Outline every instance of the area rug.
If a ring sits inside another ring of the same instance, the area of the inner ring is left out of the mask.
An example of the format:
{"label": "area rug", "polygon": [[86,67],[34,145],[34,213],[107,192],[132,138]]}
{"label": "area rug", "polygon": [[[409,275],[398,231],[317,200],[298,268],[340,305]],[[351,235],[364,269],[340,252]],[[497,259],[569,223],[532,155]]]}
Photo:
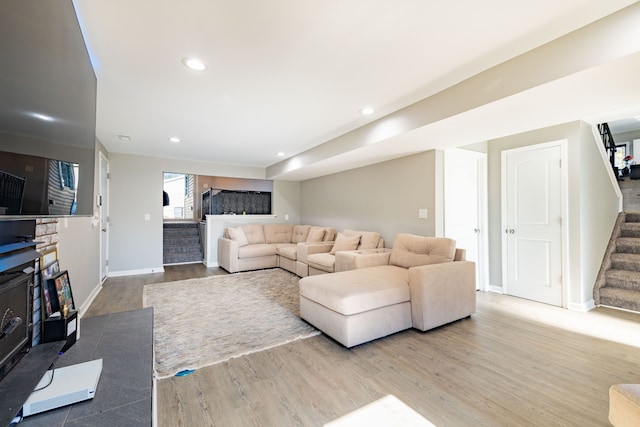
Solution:
{"label": "area rug", "polygon": [[157,378],[165,378],[294,341],[316,335],[320,332],[299,318],[299,298],[298,277],[281,269],[272,269],[148,285],[144,287],[143,306],[154,308],[154,338],[155,372]]}

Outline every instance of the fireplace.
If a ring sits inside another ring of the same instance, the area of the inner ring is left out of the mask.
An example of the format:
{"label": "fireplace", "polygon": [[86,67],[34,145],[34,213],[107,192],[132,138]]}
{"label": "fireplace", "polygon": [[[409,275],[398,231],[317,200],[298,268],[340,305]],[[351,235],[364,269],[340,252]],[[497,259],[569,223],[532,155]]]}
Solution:
{"label": "fireplace", "polygon": [[31,240],[35,230],[35,220],[22,220],[18,221],[0,221],[0,382],[8,373],[31,348],[33,325],[32,317],[33,309],[33,271],[34,261],[39,255],[35,249],[36,243]]}

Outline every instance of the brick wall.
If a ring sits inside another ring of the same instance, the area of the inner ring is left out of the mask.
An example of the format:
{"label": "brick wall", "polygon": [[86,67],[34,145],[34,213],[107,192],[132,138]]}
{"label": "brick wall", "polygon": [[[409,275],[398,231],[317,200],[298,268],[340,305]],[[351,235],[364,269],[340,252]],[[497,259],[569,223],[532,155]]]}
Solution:
{"label": "brick wall", "polygon": [[45,252],[51,249],[55,249],[59,240],[58,231],[58,218],[40,218],[36,220],[36,225],[35,240],[41,243],[35,248],[40,252]]}

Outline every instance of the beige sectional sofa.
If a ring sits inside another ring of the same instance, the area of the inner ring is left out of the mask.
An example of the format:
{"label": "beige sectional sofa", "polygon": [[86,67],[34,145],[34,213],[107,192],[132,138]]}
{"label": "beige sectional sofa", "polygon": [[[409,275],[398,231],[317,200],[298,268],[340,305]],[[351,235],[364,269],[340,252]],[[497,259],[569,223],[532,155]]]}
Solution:
{"label": "beige sectional sofa", "polygon": [[310,276],[300,279],[300,314],[302,318],[347,347],[353,346],[407,329],[412,327],[424,331],[467,317],[475,312],[476,294],[475,263],[466,261],[464,249],[456,249],[454,240],[446,238],[425,237],[402,233],[397,236],[391,250],[375,249],[336,253],[336,268],[347,270],[328,274]]}
{"label": "beige sectional sofa", "polygon": [[296,274],[299,245],[333,245],[335,234],[335,229],[331,227],[320,227],[308,225],[278,224],[249,224],[225,229],[224,236],[218,240],[218,258],[219,266],[232,273],[259,269],[280,267]]}
{"label": "beige sectional sofa", "polygon": [[384,239],[381,238],[380,233],[371,231],[360,231],[347,229],[342,232],[337,233],[335,241],[319,245],[307,245],[299,249],[297,275],[301,277],[320,274],[331,273],[335,272],[335,265],[336,253],[343,251],[364,250],[384,247]]}

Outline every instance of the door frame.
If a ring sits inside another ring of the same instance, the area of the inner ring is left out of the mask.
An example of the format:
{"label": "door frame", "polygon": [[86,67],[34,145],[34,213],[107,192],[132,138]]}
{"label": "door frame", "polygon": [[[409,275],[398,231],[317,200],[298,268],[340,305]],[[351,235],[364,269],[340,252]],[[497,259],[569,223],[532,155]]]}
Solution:
{"label": "door frame", "polygon": [[[457,148],[444,150],[444,178],[446,183],[448,173],[455,173],[455,171],[448,170],[447,163],[447,157],[452,156],[461,155],[474,158],[477,163],[477,195],[478,199],[477,214],[477,226],[480,231],[478,234],[477,289],[485,292],[489,290],[489,251],[488,242],[489,238],[488,217],[488,204],[487,153]],[[447,213],[445,209],[444,216],[445,220],[444,223],[445,237],[447,232]],[[452,196],[445,193],[445,199]]]}
{"label": "door frame", "polygon": [[561,167],[560,174],[561,186],[560,190],[561,228],[561,246],[562,302],[562,307],[567,309],[568,305],[570,288],[569,263],[569,242],[568,235],[570,227],[569,220],[568,181],[569,183],[568,158],[568,139],[562,139],[553,141],[528,145],[516,148],[503,150],[501,152],[501,227],[500,232],[501,236],[502,268],[502,293],[508,295],[508,288],[507,267],[508,263],[507,242],[507,235],[504,231],[507,227],[507,156],[512,153],[523,152],[559,146]]}
{"label": "door frame", "polygon": [[[100,254],[99,279],[99,283],[103,284],[108,276],[108,265],[109,219],[109,159],[101,152],[99,152],[99,163],[98,167],[99,171],[98,175],[99,183],[98,188],[99,193],[97,196],[96,204],[98,208],[99,216],[99,248]],[[103,219],[106,226],[106,231],[102,231],[103,227]],[[103,174],[103,168],[106,169]]]}

